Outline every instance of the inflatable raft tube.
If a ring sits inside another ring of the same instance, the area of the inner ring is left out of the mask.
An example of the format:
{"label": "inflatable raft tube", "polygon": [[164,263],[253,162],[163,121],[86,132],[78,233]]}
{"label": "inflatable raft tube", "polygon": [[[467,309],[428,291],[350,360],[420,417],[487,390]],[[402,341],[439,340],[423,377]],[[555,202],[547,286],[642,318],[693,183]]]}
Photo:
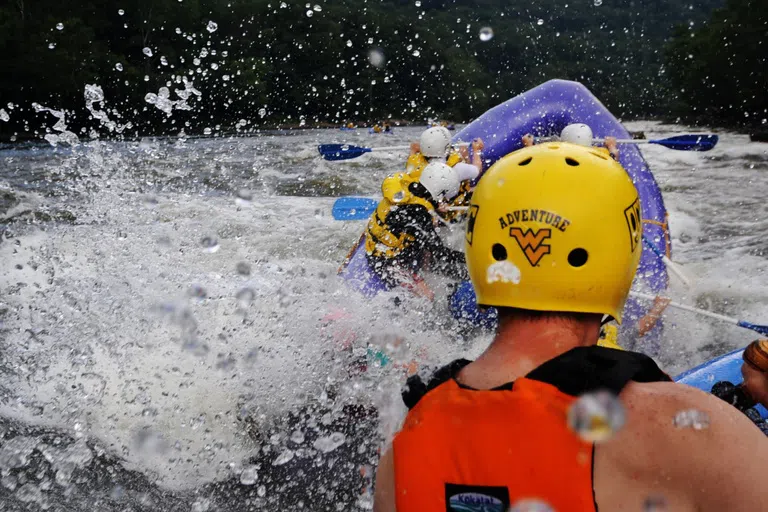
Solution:
{"label": "inflatable raft tube", "polygon": [[[716,382],[723,381],[727,381],[736,384],[740,384],[743,380],[741,374],[741,366],[743,362],[742,356],[743,348],[720,356],[702,364],[679,375],[674,380],[677,382],[689,385],[700,389],[707,392],[711,392],[712,387]],[[755,407],[760,413],[763,418],[768,418],[768,411],[762,406]]]}
{"label": "inflatable raft tube", "polygon": [[[467,141],[480,137],[486,143],[483,151],[484,167],[488,167],[504,156],[522,147],[521,137],[527,133],[542,137],[558,134],[568,124],[580,122],[590,125],[596,137],[615,136],[619,138],[630,138],[629,133],[586,87],[574,81],[551,80],[489,110],[454,136],[454,142]],[[666,212],[660,190],[646,162],[636,145],[623,145],[619,159],[638,189],[643,211],[645,236],[654,243],[661,252],[670,253],[670,243],[666,228]],[[388,288],[368,267],[362,243],[358,242],[338,273],[354,288],[368,297]],[[667,288],[668,278],[664,265],[651,249],[644,246],[638,273],[643,291],[658,292]],[[489,320],[477,311],[471,296],[475,293],[464,285],[460,300],[452,301],[452,312],[456,318],[473,319],[483,323]],[[627,304],[627,318],[636,320],[645,313],[641,305],[631,300]]]}

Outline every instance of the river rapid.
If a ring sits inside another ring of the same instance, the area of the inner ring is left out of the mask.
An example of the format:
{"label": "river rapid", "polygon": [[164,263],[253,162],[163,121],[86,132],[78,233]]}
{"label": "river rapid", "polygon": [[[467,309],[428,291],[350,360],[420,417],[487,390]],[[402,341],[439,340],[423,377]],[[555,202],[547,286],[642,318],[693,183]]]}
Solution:
{"label": "river rapid", "polygon": [[[490,337],[456,332],[443,304],[409,299],[397,307],[388,293],[367,301],[349,291],[336,276],[337,268],[362,231],[364,223],[332,220],[333,198],[348,194],[376,197],[383,177],[404,167],[405,152],[376,153],[345,162],[326,162],[317,155],[317,143],[344,142],[367,146],[398,146],[417,139],[421,128],[396,128],[394,135],[370,135],[365,131],[311,130],[265,132],[248,136],[205,138],[170,137],[126,142],[94,140],[75,145],[19,144],[0,149],[0,435],[0,497],[11,510],[274,510],[286,505],[309,510],[368,509],[378,446],[396,427],[404,411],[397,394],[406,374],[397,364],[360,370],[369,345],[403,364],[416,359],[429,367],[479,353]],[[642,149],[661,187],[670,216],[674,258],[695,280],[689,290],[672,280],[670,295],[678,301],[760,323],[768,323],[768,179],[768,144],[751,143],[745,135],[720,132],[720,144],[709,153],[681,152],[647,144]],[[755,339],[748,331],[669,309],[659,363],[672,375]],[[626,126],[655,138],[688,132],[688,127],[633,121]],[[458,228],[446,235],[455,242],[462,237]]]}

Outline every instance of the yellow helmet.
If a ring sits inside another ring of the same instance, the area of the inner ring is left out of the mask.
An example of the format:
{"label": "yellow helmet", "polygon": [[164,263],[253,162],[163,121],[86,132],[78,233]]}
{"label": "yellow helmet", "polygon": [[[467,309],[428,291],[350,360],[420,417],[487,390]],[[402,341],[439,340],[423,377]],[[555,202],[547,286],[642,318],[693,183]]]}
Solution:
{"label": "yellow helmet", "polygon": [[597,313],[610,315],[619,321],[641,254],[642,220],[638,193],[627,173],[620,165],[596,149],[565,143],[547,143],[517,151],[497,161],[481,179],[472,197],[465,247],[469,272],[480,305],[518,308],[542,311]]}

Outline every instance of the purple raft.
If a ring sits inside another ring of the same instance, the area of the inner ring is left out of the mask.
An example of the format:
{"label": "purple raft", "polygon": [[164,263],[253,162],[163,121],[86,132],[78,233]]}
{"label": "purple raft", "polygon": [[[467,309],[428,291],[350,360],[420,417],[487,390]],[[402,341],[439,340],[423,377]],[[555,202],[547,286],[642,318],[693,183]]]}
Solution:
{"label": "purple raft", "polygon": [[[454,136],[454,142],[468,141],[480,137],[485,143],[483,154],[486,169],[504,156],[521,148],[523,135],[530,133],[537,137],[547,137],[559,134],[565,126],[574,123],[584,123],[590,126],[596,138],[611,136],[621,139],[631,138],[628,131],[585,86],[576,82],[561,80],[551,80],[489,110]],[[669,255],[671,250],[666,221],[667,215],[660,189],[638,147],[631,144],[621,145],[620,162],[635,183],[641,200],[645,238],[661,252]],[[353,287],[368,297],[388,288],[368,267],[362,244],[358,244],[339,273]],[[644,245],[635,285],[652,294],[666,289],[668,282],[667,272],[660,258],[648,247]],[[471,298],[466,296],[452,302],[452,313],[458,318],[478,318],[476,308]],[[625,318],[636,321],[644,312],[644,306],[629,300]]]}

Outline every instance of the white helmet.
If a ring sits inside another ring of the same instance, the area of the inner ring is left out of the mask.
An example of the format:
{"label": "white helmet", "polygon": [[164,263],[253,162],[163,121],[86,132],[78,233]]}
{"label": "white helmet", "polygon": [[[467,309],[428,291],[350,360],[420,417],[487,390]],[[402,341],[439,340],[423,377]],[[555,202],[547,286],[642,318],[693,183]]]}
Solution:
{"label": "white helmet", "polygon": [[449,146],[451,141],[451,135],[447,128],[440,126],[436,126],[428,129],[423,132],[420,138],[420,151],[422,155],[429,158],[438,157],[444,157],[447,155]]}
{"label": "white helmet", "polygon": [[593,133],[591,129],[588,125],[581,123],[574,124],[571,124],[565,127],[560,134],[560,138],[563,142],[567,142],[588,147],[592,146],[593,138]]}
{"label": "white helmet", "polygon": [[445,163],[438,162],[434,162],[428,164],[424,169],[419,180],[421,184],[430,194],[435,201],[439,201],[443,199],[450,199],[456,196],[459,192],[460,182],[456,172]]}

